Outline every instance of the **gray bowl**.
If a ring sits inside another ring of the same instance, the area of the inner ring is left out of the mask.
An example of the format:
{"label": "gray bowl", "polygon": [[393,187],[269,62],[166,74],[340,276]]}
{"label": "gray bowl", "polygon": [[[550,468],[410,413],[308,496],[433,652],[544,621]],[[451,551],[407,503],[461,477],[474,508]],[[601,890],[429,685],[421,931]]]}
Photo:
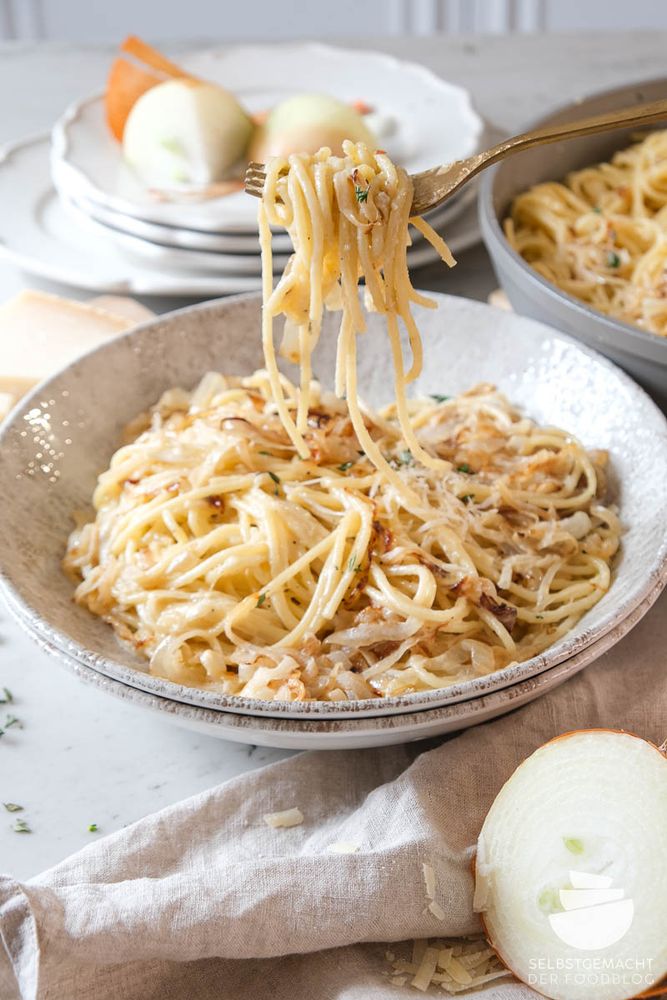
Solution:
{"label": "gray bowl", "polygon": [[[667,339],[606,316],[565,293],[536,273],[509,244],[502,229],[502,221],[507,216],[513,197],[534,185],[549,180],[561,180],[570,171],[608,159],[617,150],[631,143],[634,130],[630,128],[537,147],[515,155],[485,173],[481,183],[479,200],[480,222],[483,237],[499,281],[516,312],[539,320],[571,335],[609,357],[636,379],[654,398],[663,410],[667,411]],[[635,104],[667,97],[667,77],[605,91],[561,108],[530,124],[526,128],[572,120]]]}
{"label": "gray bowl", "polygon": [[[560,664],[582,663],[578,655],[618,629],[640,605],[645,611],[667,581],[667,421],[643,391],[612,364],[577,343],[529,319],[463,299],[434,294],[439,310],[415,307],[415,316],[424,337],[426,364],[414,387],[418,393],[458,393],[478,382],[492,381],[537,422],[574,431],[585,446],[607,449],[611,457],[610,489],[622,512],[624,536],[611,587],[566,636],[532,659],[445,688],[397,697],[345,702],[270,702],[179,685],[149,672],[147,662],[129,647],[120,645],[109,625],[72,601],[73,586],[60,567],[74,511],[87,509],[97,477],[119,445],[122,426],[155,401],[168,386],[194,386],[208,369],[247,374],[262,364],[259,295],[231,297],[161,316],[96,348],[38,386],[7,418],[0,433],[0,590],[23,625],[50,651],[59,650],[65,663],[77,664],[151,695],[210,711],[313,722],[404,715],[481,700],[537,677]],[[368,332],[359,339],[359,380],[371,405],[382,405],[392,398],[392,381],[383,317],[376,313],[367,317]],[[330,386],[336,355],[337,314],[328,314],[314,360],[314,370]],[[447,717],[462,729],[463,715],[458,710]]]}

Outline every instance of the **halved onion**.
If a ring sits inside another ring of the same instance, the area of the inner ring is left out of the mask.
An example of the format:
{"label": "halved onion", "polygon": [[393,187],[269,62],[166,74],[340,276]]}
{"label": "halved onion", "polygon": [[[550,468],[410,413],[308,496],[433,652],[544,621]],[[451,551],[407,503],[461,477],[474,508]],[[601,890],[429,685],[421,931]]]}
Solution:
{"label": "halved onion", "polygon": [[313,154],[323,147],[329,147],[335,155],[342,155],[342,142],[347,139],[356,142],[362,142],[372,148],[376,145],[376,140],[360,114],[350,105],[328,95],[304,93],[295,95],[276,105],[269,113],[265,122],[255,131],[249,152],[249,159],[263,162],[274,156],[288,156],[293,153],[308,153]]}
{"label": "halved onion", "polygon": [[661,749],[633,734],[606,730],[572,732],[546,744],[529,757],[504,785],[488,813],[477,843],[475,909],[481,913],[490,943],[511,972],[538,992],[557,1000],[628,1000],[659,981],[667,972],[667,760]]}
{"label": "halved onion", "polygon": [[202,186],[224,179],[243,156],[253,130],[252,122],[233,95],[219,86],[191,79],[168,80],[149,89],[137,100],[129,114],[123,133],[123,153],[125,159],[149,186],[160,188],[177,188],[183,186]]}

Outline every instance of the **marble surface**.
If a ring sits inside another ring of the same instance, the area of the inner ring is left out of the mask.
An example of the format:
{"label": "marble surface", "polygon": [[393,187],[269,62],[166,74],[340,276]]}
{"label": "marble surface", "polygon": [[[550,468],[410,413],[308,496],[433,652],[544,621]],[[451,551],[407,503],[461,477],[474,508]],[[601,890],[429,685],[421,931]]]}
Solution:
{"label": "marble surface", "polygon": [[[25,811],[13,814],[0,807],[0,869],[22,879],[32,876],[98,837],[211,785],[285,756],[285,752],[241,746],[197,735],[148,716],[87,687],[63,671],[25,636],[3,608],[0,612],[0,691],[6,685],[15,699],[8,705],[0,704],[0,729],[10,713],[20,719],[23,727],[11,726],[0,739],[0,802],[20,803]],[[611,85],[663,75],[667,32],[473,38],[384,40],[377,47],[420,62],[470,89],[478,108],[488,119],[510,132],[546,108]],[[0,46],[0,143],[45,131],[67,103],[79,95],[102,88],[109,61],[108,48],[7,43]],[[488,258],[481,246],[461,256],[457,268],[447,275],[438,265],[420,270],[417,285],[481,299],[496,285]],[[0,261],[0,300],[35,283]],[[33,832],[19,834],[12,829],[17,817],[24,818]],[[651,614],[665,614],[667,605],[664,597]],[[161,312],[169,304],[153,300],[149,305]],[[90,823],[98,824],[99,834],[87,831]],[[361,48],[375,45],[369,40],[357,43]]]}

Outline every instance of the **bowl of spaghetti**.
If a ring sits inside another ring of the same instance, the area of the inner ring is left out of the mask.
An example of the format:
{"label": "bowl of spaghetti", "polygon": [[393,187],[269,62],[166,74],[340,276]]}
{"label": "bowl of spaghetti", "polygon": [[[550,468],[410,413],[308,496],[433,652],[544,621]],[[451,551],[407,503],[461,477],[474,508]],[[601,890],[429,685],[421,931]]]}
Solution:
{"label": "bowl of spaghetti", "polygon": [[[638,134],[630,128],[527,150],[486,173],[480,190],[480,216],[484,238],[502,287],[517,311],[552,324],[612,358],[642,384],[663,408],[667,407],[667,178],[667,130],[658,128]],[[553,112],[530,127],[563,122],[667,96],[667,80],[662,79],[607,91]]]}
{"label": "bowl of spaghetti", "polygon": [[[417,441],[445,466],[431,470],[417,461],[401,434],[382,315],[369,314],[356,359],[363,425],[398,481],[384,477],[362,446],[331,376],[338,352],[336,314],[326,316],[311,365],[321,384],[311,380],[303,456],[284,428],[271,389],[260,338],[261,300],[254,294],[198,306],[160,318],[88,354],[38,389],[7,421],[0,450],[0,481],[6,498],[0,552],[1,585],[32,634],[76,663],[161,698],[213,710],[312,721],[392,715],[470,701],[518,686],[571,659],[621,624],[664,581],[667,561],[667,433],[664,418],[643,392],[605,359],[531,320],[456,298],[436,296],[437,308],[414,307],[428,360],[407,403]],[[288,412],[298,418],[298,370],[280,359],[280,382]]]}

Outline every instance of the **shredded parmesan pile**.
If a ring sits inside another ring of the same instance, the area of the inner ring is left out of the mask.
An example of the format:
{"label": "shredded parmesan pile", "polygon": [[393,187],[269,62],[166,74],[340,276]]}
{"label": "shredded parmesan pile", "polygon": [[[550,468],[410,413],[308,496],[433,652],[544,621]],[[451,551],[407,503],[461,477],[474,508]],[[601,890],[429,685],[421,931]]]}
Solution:
{"label": "shredded parmesan pile", "polygon": [[386,957],[392,968],[389,981],[396,986],[409,985],[423,993],[431,986],[439,987],[451,996],[481,986],[494,980],[510,975],[483,937],[451,940],[441,939],[423,939],[413,941],[412,954],[410,960],[402,959],[389,950]]}

